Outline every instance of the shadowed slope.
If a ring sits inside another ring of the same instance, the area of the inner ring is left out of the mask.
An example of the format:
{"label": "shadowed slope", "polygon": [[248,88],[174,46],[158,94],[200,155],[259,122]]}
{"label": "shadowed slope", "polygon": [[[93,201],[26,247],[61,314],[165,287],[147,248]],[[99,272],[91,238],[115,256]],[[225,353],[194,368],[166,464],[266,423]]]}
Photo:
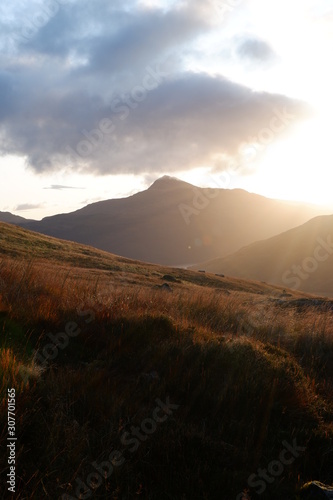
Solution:
{"label": "shadowed slope", "polygon": [[333,296],[333,215],[317,217],[298,227],[266,240],[257,242],[242,249],[235,253],[224,258],[214,260],[200,265],[209,272],[224,273],[228,275],[246,279],[262,280],[282,286],[294,288],[308,292]]}

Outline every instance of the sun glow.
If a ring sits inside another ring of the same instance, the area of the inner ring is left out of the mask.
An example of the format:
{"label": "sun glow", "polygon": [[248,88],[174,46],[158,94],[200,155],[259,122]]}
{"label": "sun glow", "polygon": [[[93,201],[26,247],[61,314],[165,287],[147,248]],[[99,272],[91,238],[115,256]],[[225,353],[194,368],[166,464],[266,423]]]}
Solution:
{"label": "sun glow", "polygon": [[253,176],[245,181],[248,188],[271,197],[301,201],[307,201],[311,203],[327,205],[333,207],[332,190],[333,173],[332,168],[330,137],[330,127],[331,117],[324,113],[316,118],[303,124],[285,140],[268,146]]}

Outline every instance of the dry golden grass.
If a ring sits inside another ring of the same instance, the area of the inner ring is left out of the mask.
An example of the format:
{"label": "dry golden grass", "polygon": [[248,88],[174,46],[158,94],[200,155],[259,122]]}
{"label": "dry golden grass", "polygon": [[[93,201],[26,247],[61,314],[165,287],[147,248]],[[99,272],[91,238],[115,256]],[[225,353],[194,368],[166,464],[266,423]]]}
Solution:
{"label": "dry golden grass", "polygon": [[[307,295],[292,293],[288,298],[281,298],[283,290],[269,285],[212,276],[111,258],[109,264],[120,269],[94,268],[92,260],[82,267],[60,263],[58,258],[51,261],[3,257],[0,266],[0,306],[2,395],[11,384],[17,389],[19,460],[18,498],[57,498],[66,492],[75,497],[76,478],[84,479],[93,471],[91,463],[105,461],[111,450],[119,448],[122,433],[151,415],[157,398],[164,399],[168,396],[180,408],[133,454],[125,451],[126,463],[88,498],[132,499],[138,497],[149,499],[232,499],[246,486],[249,475],[278,457],[284,440],[306,446],[306,451],[260,496],[271,500],[295,498],[296,487],[309,479],[332,481],[333,395],[333,321],[331,312],[310,303],[305,307],[294,306],[292,301]],[[70,339],[65,349],[58,348],[58,355],[41,370],[35,350],[40,354],[49,340],[48,333],[63,332],[68,322],[76,322],[81,328],[80,335]],[[172,292],[160,289],[165,274],[172,275],[176,281],[168,281]],[[148,382],[147,374],[157,371],[158,377]],[[5,419],[6,407],[4,399],[0,410]],[[3,456],[0,470],[6,468]],[[0,438],[5,442],[5,431]]]}

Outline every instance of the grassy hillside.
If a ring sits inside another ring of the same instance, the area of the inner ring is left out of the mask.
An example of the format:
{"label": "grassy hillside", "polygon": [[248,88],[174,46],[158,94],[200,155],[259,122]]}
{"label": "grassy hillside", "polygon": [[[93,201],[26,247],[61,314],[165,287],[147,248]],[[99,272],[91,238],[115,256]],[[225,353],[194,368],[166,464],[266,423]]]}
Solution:
{"label": "grassy hillside", "polygon": [[[17,442],[17,499],[64,498],[187,500],[198,499],[295,499],[300,486],[308,480],[333,481],[333,376],[332,303],[264,284],[145,264],[103,253],[90,248],[59,241],[1,224],[0,302],[2,398],[1,418],[4,423],[0,444],[6,449],[6,392],[9,387],[16,388]],[[3,476],[7,472],[7,455],[2,452],[0,469]],[[265,469],[267,479],[257,477]]]}
{"label": "grassy hillside", "polygon": [[179,280],[177,286],[184,286],[197,285],[222,289],[228,289],[258,293],[265,291],[279,294],[283,289],[266,284],[230,278],[224,279],[213,274],[194,273],[185,269],[153,265],[130,259],[125,258],[87,246],[46,236],[8,224],[0,223],[0,258],[12,257],[17,262],[24,262],[31,265],[35,262],[41,264],[44,269],[54,269],[54,265],[63,266],[66,278],[70,275],[75,276],[77,272],[81,276],[85,275],[86,279],[94,279],[110,285],[138,284],[144,287],[149,287],[163,284],[163,276],[173,271],[173,279]]}
{"label": "grassy hillside", "polygon": [[[300,226],[268,239],[254,243],[226,257],[215,260],[199,265],[208,272],[229,274],[244,279],[262,280],[282,286],[287,286],[307,292],[333,297],[333,215],[317,217]],[[199,267],[194,265],[194,269]]]}

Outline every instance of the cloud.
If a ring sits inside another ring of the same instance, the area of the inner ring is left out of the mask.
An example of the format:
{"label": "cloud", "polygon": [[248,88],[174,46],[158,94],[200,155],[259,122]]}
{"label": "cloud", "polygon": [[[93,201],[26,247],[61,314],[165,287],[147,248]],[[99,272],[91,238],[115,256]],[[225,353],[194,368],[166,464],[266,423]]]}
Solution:
{"label": "cloud", "polygon": [[[48,1],[37,5],[32,5],[26,15],[16,27],[2,21],[0,26],[8,39],[17,44],[20,54],[32,54],[36,57],[42,57],[46,55],[51,58],[69,59],[80,66],[85,74],[100,72],[105,74],[123,71],[130,72],[146,64],[157,57],[164,57],[168,51],[178,50],[211,27],[211,22],[208,17],[202,15],[202,11],[194,0],[187,2],[179,2],[178,6],[171,9],[152,8],[148,9],[133,0],[121,1],[95,0],[93,5],[87,0],[59,2],[52,0],[57,8],[50,10]],[[38,21],[40,13],[44,13],[44,21],[38,28]]]}
{"label": "cloud", "polygon": [[[70,89],[63,93],[56,89],[50,89],[40,95],[36,95],[34,89],[28,89],[27,79],[23,90],[14,95],[12,103],[6,103],[13,112],[4,120],[2,148],[4,153],[26,156],[29,164],[36,172],[57,170],[69,162],[67,168],[77,171],[93,172],[98,174],[121,173],[137,173],[157,171],[187,169],[204,164],[212,164],[216,155],[236,155],[240,144],[259,133],[261,129],[268,126],[274,115],[274,109],[287,109],[294,117],[289,126],[304,118],[308,112],[307,105],[283,96],[257,92],[223,78],[186,72],[180,75],[161,79],[158,87],[144,93],[137,88],[105,102],[100,94],[90,95],[86,91]],[[111,133],[97,132],[106,119],[112,121]],[[76,152],[69,160],[67,147]],[[22,109],[21,113],[16,113],[17,105]],[[141,98],[136,102],[133,95]],[[137,81],[142,84],[144,77]]]}
{"label": "cloud", "polygon": [[23,203],[25,204],[20,204],[15,207],[17,208],[14,208],[14,211],[24,211],[28,210],[39,209],[43,207],[43,204],[35,204]]}
{"label": "cloud", "polygon": [[8,116],[13,112],[15,105],[14,99],[13,84],[13,80],[12,76],[8,72],[0,70],[0,100],[1,104],[0,109],[0,123]]}
{"label": "cloud", "polygon": [[183,45],[191,41],[209,26],[203,19],[198,17],[195,10],[191,11],[185,8],[163,12],[156,10],[149,11],[143,15],[142,11],[123,17],[116,31],[111,29],[111,33],[103,34],[92,41],[87,51],[88,64],[83,69],[84,73],[99,72],[106,74],[113,72],[136,72],[156,58],[160,60],[164,58],[174,49],[180,50]]}
{"label": "cloud", "polygon": [[45,189],[55,190],[72,189],[86,189],[81,187],[77,187],[62,185],[57,185],[53,184],[53,185],[46,187],[42,188]]}
{"label": "cloud", "polygon": [[[90,173],[98,175],[117,173],[145,174],[189,169],[204,165],[223,165],[223,157],[237,157],[241,143],[249,142],[268,126],[273,118],[275,109],[285,110],[294,117],[280,132],[274,132],[274,140],[309,113],[304,103],[280,95],[257,92],[224,78],[185,70],[186,59],[198,37],[210,31],[213,25],[216,2],[196,0],[176,2],[172,9],[146,8],[133,0],[95,0],[94,5],[88,0],[66,2],[27,40],[16,41],[19,51],[14,58],[1,55],[0,86],[0,153],[25,157],[27,165],[37,173],[52,172],[62,170]],[[244,36],[239,45],[239,56],[266,61],[271,53],[266,43]],[[34,18],[34,12],[47,4],[33,2],[25,14],[27,22]],[[19,26],[11,24],[10,15],[1,18],[7,34],[11,28],[16,34]],[[70,186],[52,186],[48,189],[74,189]]]}
{"label": "cloud", "polygon": [[264,63],[273,62],[277,60],[277,56],[273,48],[265,41],[254,36],[248,36],[246,37],[242,37],[238,42],[236,49],[236,53],[239,58],[252,62],[257,63]]}

